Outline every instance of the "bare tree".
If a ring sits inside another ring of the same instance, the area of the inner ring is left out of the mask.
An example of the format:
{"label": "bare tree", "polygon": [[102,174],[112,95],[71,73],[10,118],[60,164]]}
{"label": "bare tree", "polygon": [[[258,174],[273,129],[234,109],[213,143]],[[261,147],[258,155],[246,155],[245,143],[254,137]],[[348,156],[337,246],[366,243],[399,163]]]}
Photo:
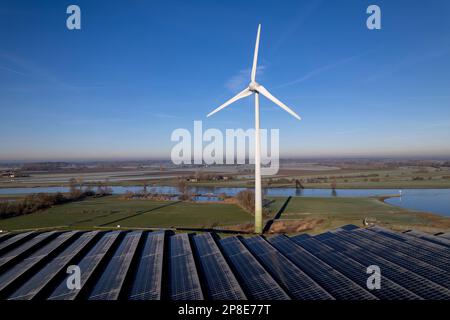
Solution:
{"label": "bare tree", "polygon": [[147,194],[147,189],[148,181],[144,181],[143,184],[144,184],[143,191],[144,194]]}
{"label": "bare tree", "polygon": [[73,178],[72,177],[69,181],[69,192],[71,197],[73,198],[78,197],[81,193],[78,187],[78,183],[77,179]]}
{"label": "bare tree", "polygon": [[249,190],[241,190],[236,196],[236,198],[239,204],[246,210],[252,213],[254,213],[255,196],[253,191]]}
{"label": "bare tree", "polygon": [[180,194],[180,200],[189,200],[190,198],[190,196],[188,190],[188,186],[184,178],[179,178],[177,182],[177,187]]}
{"label": "bare tree", "polygon": [[337,196],[337,190],[336,192],[337,183],[335,178],[333,176],[333,179],[331,183],[332,195],[333,196]]}

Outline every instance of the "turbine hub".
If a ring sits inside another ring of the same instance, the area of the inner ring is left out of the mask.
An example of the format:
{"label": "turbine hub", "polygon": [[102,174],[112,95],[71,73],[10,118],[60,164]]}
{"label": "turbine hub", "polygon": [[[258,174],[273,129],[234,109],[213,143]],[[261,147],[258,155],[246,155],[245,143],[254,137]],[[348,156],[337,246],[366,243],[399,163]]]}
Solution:
{"label": "turbine hub", "polygon": [[252,81],[251,83],[250,81],[249,87],[248,85],[250,91],[254,92],[258,92],[257,88],[260,86],[259,83],[255,82],[257,81]]}

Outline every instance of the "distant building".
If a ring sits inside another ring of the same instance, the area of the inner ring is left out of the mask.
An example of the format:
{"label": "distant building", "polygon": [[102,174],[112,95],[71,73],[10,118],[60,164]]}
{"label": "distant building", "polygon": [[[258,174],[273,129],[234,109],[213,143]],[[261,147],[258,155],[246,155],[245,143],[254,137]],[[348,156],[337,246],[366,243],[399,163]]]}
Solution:
{"label": "distant building", "polygon": [[8,170],[10,171],[4,171],[0,172],[0,177],[8,179],[8,178],[12,179],[22,177],[29,177],[29,175],[27,174],[22,173],[19,171],[12,171]]}
{"label": "distant building", "polygon": [[14,178],[16,176],[14,172],[12,171],[5,171],[1,172],[1,177],[8,178]]}

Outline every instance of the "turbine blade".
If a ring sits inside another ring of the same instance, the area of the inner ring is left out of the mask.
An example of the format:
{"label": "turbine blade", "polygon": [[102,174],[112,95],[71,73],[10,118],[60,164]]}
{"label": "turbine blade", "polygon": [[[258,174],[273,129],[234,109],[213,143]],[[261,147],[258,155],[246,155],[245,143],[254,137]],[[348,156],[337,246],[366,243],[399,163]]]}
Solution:
{"label": "turbine blade", "polygon": [[253,65],[251,75],[251,81],[255,81],[256,77],[257,63],[258,58],[259,42],[260,38],[261,24],[259,24],[258,28],[256,41],[254,53]]}
{"label": "turbine blade", "polygon": [[252,94],[253,92],[248,89],[250,88],[246,88],[235,96],[223,104],[213,111],[206,116],[209,117],[214,114],[218,112],[226,107],[231,104],[239,100]]}
{"label": "turbine blade", "polygon": [[280,107],[293,116],[299,120],[301,120],[301,117],[299,116],[292,110],[275,97],[265,88],[261,85],[259,85],[256,90],[264,96],[273,102]]}

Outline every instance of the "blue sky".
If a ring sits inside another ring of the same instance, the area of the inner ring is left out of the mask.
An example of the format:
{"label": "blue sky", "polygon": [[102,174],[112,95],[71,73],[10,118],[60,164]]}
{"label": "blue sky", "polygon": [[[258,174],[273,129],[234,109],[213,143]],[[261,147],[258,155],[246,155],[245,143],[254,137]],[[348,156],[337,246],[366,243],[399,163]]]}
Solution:
{"label": "blue sky", "polygon": [[[258,81],[303,117],[300,123],[262,97],[262,127],[280,128],[281,156],[433,156],[450,154],[450,2],[446,0],[418,1],[345,0],[339,1],[192,1],[24,1],[3,0],[0,5],[0,160],[42,160],[170,157],[170,134],[176,128],[193,129],[193,120],[202,120],[205,128],[250,128],[254,126],[253,99],[247,98],[209,119],[204,116],[247,85],[251,66],[257,24],[262,23]],[[82,14],[82,30],[70,32],[66,27],[66,7],[71,4],[80,5]],[[366,7],[371,4],[380,5],[382,13],[382,30],[366,29]]]}

